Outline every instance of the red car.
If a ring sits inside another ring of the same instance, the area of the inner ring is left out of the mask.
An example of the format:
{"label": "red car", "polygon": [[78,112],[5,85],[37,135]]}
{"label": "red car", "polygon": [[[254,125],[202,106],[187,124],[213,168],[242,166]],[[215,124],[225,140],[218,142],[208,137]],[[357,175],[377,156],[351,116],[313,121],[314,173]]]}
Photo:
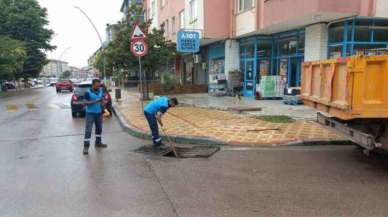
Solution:
{"label": "red car", "polygon": [[56,83],[56,92],[59,93],[63,91],[63,90],[67,90],[71,92],[73,92],[74,88],[74,84],[69,80],[64,80],[66,81],[61,81]]}

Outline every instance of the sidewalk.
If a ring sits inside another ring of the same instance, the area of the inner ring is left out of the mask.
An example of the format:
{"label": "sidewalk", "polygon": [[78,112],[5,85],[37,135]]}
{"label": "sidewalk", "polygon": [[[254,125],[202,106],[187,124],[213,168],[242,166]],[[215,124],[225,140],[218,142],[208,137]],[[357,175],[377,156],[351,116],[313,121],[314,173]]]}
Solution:
{"label": "sidewalk", "polygon": [[288,116],[296,120],[316,120],[317,114],[316,116],[317,111],[309,107],[303,105],[295,106],[285,105],[282,100],[257,100],[250,98],[243,97],[239,100],[233,97],[213,97],[206,94],[184,94],[180,95],[175,95],[179,100],[180,103],[197,107],[204,108],[209,108],[221,110],[227,110],[236,106],[258,107],[262,109],[261,111],[244,112],[247,114],[256,116],[277,115],[281,114],[282,115]]}
{"label": "sidewalk", "polygon": [[[265,121],[245,115],[238,114],[227,111],[189,106],[181,106],[176,108],[170,109],[164,118],[164,122],[167,134],[172,135],[176,137],[193,139],[197,138],[217,142],[221,144],[240,145],[260,145],[285,144],[303,141],[339,141],[343,140],[340,136],[324,128],[312,121],[304,120],[302,118],[292,123],[274,123]],[[141,108],[141,104],[138,99],[138,94],[133,92],[122,91],[122,96],[123,100],[119,103],[115,103],[114,107],[122,120],[132,130],[144,135],[139,136],[149,135],[149,129]],[[205,107],[204,105],[222,105],[223,100],[228,107],[228,99],[216,98],[213,100],[200,93],[198,96],[192,95],[181,95],[177,97],[185,104],[190,100],[194,104]],[[288,106],[283,106],[286,111],[281,113],[281,102],[272,101],[273,106],[264,110],[263,114],[268,114],[271,109],[278,111],[277,115],[289,114]],[[254,103],[248,100],[243,100],[244,105],[250,105]],[[269,105],[269,102],[264,102],[264,105]],[[233,101],[235,99],[229,98]],[[206,100],[200,100],[201,98]]]}

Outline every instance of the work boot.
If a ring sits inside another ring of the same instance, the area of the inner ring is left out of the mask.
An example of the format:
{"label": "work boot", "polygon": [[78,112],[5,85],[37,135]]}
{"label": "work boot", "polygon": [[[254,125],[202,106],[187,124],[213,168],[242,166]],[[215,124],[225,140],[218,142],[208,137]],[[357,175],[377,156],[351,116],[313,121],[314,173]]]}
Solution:
{"label": "work boot", "polygon": [[96,143],[95,146],[95,148],[106,148],[109,146],[107,144],[101,143]]}
{"label": "work boot", "polygon": [[83,155],[88,155],[88,147],[84,147],[83,151]]}
{"label": "work boot", "polygon": [[166,149],[170,148],[161,142],[158,143],[153,146],[156,148],[157,148],[161,150],[168,150]]}

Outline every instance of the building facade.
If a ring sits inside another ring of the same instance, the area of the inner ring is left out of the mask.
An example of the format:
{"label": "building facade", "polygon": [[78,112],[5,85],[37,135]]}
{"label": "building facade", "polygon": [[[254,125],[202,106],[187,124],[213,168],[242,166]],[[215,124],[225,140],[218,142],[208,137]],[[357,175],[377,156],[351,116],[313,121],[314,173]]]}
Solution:
{"label": "building facade", "polygon": [[54,77],[59,78],[62,73],[66,71],[69,71],[70,68],[67,62],[64,61],[51,59],[43,68],[41,73],[40,74],[41,77]]}
{"label": "building facade", "polygon": [[232,72],[240,71],[245,96],[254,96],[262,77],[268,75],[278,75],[283,79],[287,87],[299,87],[301,78],[301,65],[303,61],[310,61],[350,56],[360,54],[371,55],[388,48],[388,0],[236,0],[145,0],[145,5],[148,18],[152,18],[153,27],[165,29],[166,37],[174,42],[177,31],[184,29],[198,31],[201,36],[201,51],[196,54],[183,55],[176,62],[176,71],[181,77],[182,83],[210,83],[219,78],[226,78],[227,82],[232,84]]}

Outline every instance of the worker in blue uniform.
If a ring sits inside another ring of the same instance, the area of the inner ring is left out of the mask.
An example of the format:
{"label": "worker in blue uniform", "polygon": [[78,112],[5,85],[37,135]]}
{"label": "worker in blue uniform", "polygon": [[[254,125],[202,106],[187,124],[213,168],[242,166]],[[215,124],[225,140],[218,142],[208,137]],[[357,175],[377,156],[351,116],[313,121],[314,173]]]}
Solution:
{"label": "worker in blue uniform", "polygon": [[144,109],[144,114],[147,120],[152,134],[152,138],[154,146],[154,147],[162,149],[168,148],[162,143],[162,139],[159,134],[158,123],[159,123],[161,127],[163,127],[162,116],[162,115],[166,113],[168,109],[174,107],[178,105],[178,101],[177,98],[169,98],[165,96],[162,96],[152,101],[148,104],[146,106]]}
{"label": "worker in blue uniform", "polygon": [[84,144],[83,154],[88,156],[88,149],[89,149],[93,124],[95,125],[95,137],[96,135],[95,144],[95,148],[107,148],[106,144],[102,143],[102,136],[103,118],[104,104],[106,103],[104,99],[104,92],[101,86],[101,81],[95,78],[92,82],[92,87],[86,91],[85,96],[86,114],[86,118]]}

